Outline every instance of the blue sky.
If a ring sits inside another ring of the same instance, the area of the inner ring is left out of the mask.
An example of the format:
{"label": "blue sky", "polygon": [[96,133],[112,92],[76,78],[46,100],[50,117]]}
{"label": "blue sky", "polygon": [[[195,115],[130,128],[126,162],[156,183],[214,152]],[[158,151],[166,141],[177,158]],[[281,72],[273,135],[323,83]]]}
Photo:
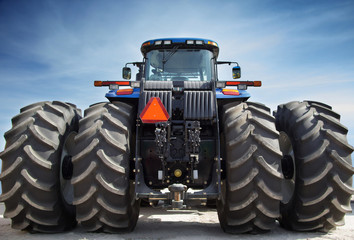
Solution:
{"label": "blue sky", "polygon": [[[105,101],[104,95],[107,89],[93,87],[93,80],[104,80],[121,79],[121,69],[126,62],[141,61],[140,45],[145,40],[164,37],[196,37],[212,39],[219,43],[220,49],[219,60],[238,61],[242,68],[242,80],[263,80],[263,88],[250,89],[252,96],[250,100],[264,103],[275,110],[277,105],[288,101],[309,99],[324,102],[333,106],[334,110],[342,115],[342,123],[349,128],[348,140],[354,146],[354,1],[274,1],[270,0],[248,1],[213,1],[207,0],[143,1],[73,0],[69,1],[35,0],[0,0],[0,136],[11,128],[11,118],[18,113],[20,108],[34,102],[49,100],[57,100],[75,103],[83,110],[95,102]],[[221,79],[230,79],[232,71],[228,70],[221,73]],[[0,137],[0,149],[4,149],[5,141]]]}

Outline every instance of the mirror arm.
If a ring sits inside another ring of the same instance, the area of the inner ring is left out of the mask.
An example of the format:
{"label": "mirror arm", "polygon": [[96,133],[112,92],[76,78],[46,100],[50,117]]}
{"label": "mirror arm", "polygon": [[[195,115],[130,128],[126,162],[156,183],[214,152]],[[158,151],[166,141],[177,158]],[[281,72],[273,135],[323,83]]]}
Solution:
{"label": "mirror arm", "polygon": [[146,64],[143,62],[129,62],[125,64],[125,66],[126,68],[128,64],[132,64],[131,65],[139,67],[140,66]]}
{"label": "mirror arm", "polygon": [[239,66],[238,62],[223,61],[217,61],[217,64],[221,64],[219,65],[224,64],[229,64],[227,65],[236,64],[238,66]]}

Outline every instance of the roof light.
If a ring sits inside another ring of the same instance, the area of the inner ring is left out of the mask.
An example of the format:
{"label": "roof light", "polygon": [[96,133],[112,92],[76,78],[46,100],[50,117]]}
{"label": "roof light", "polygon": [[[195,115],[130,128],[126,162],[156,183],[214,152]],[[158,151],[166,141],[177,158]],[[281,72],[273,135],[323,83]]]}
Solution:
{"label": "roof light", "polygon": [[151,45],[150,44],[150,42],[146,42],[142,44],[142,47],[147,46]]}
{"label": "roof light", "polygon": [[172,41],[170,40],[165,40],[164,43],[164,45],[168,45],[172,44]]}
{"label": "roof light", "polygon": [[196,40],[195,44],[196,43],[198,45],[202,45],[203,43],[203,41],[201,40]]}
{"label": "roof light", "polygon": [[218,47],[217,43],[212,41],[208,41],[209,46],[210,45],[213,45],[217,47]]}
{"label": "roof light", "polygon": [[162,43],[162,41],[160,39],[159,41],[155,41],[155,45],[161,45]]}
{"label": "roof light", "polygon": [[166,122],[169,118],[170,117],[161,101],[159,97],[152,97],[146,105],[141,114],[140,115],[140,119],[141,119],[143,123],[149,123]]}
{"label": "roof light", "polygon": [[186,43],[190,45],[190,44],[194,44],[194,41],[192,40],[187,40]]}

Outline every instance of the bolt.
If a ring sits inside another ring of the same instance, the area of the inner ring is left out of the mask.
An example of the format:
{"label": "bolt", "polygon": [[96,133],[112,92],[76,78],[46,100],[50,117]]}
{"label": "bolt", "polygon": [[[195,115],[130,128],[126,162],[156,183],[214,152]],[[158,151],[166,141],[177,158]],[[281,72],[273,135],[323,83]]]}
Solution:
{"label": "bolt", "polygon": [[152,185],[152,181],[149,181],[149,185]]}

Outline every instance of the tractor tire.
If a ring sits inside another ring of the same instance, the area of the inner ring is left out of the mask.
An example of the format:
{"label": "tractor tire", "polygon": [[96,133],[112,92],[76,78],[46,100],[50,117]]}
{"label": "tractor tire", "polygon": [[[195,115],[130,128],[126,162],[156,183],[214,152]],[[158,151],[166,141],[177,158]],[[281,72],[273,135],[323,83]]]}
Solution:
{"label": "tractor tire", "polygon": [[12,219],[12,228],[34,232],[59,232],[70,229],[76,225],[75,210],[72,204],[73,195],[70,191],[70,181],[64,179],[63,175],[70,176],[70,155],[73,151],[73,137],[78,130],[78,123],[81,116],[81,111],[71,104],[53,101],[55,102],[41,102],[30,105],[21,109],[19,114],[12,118],[12,129],[5,133],[6,144],[5,149],[0,155],[2,162],[2,171],[0,178],[2,185],[2,193],[0,199],[5,205],[4,217]]}
{"label": "tractor tire", "polygon": [[134,184],[130,177],[130,163],[133,157],[134,149],[132,146],[132,142],[135,112],[132,106],[119,102],[114,103],[100,103],[93,105],[85,111],[85,116],[80,122],[80,131],[75,140],[77,149],[76,154],[73,158],[74,172],[72,182],[74,189],[74,205],[76,205],[77,219],[82,226],[88,231],[92,232],[101,231],[113,233],[120,232],[130,232],[135,228],[139,214],[140,201],[136,201]]}
{"label": "tractor tire", "polygon": [[220,224],[223,230],[228,233],[238,234],[239,233],[258,233],[265,232],[272,229],[275,225],[275,221],[280,215],[279,210],[280,202],[282,198],[281,191],[281,181],[283,177],[281,170],[281,153],[278,140],[279,134],[276,130],[274,123],[275,119],[270,113],[270,109],[261,104],[248,102],[232,103],[224,106],[222,118],[224,139],[223,160],[225,163],[226,174],[221,186],[222,194],[221,199],[217,201],[217,207]]}
{"label": "tractor tire", "polygon": [[[346,134],[347,136],[348,129],[339,123],[340,116],[337,113],[333,112],[331,107],[322,103],[307,101],[302,102],[292,102],[278,106],[277,112],[275,113],[277,130],[284,136],[280,143],[284,156],[290,156],[294,165],[289,169],[294,171],[289,176],[290,187],[292,190],[288,196],[283,197],[289,201],[282,202],[280,224],[287,229],[299,231],[319,231],[326,232],[339,226],[344,225],[344,217],[345,213],[351,212],[350,200],[354,190],[351,186],[354,169],[352,166],[351,154],[354,148],[348,144]],[[288,162],[288,166],[293,165]],[[284,172],[289,172],[287,168]],[[284,194],[289,188],[284,190]]]}

